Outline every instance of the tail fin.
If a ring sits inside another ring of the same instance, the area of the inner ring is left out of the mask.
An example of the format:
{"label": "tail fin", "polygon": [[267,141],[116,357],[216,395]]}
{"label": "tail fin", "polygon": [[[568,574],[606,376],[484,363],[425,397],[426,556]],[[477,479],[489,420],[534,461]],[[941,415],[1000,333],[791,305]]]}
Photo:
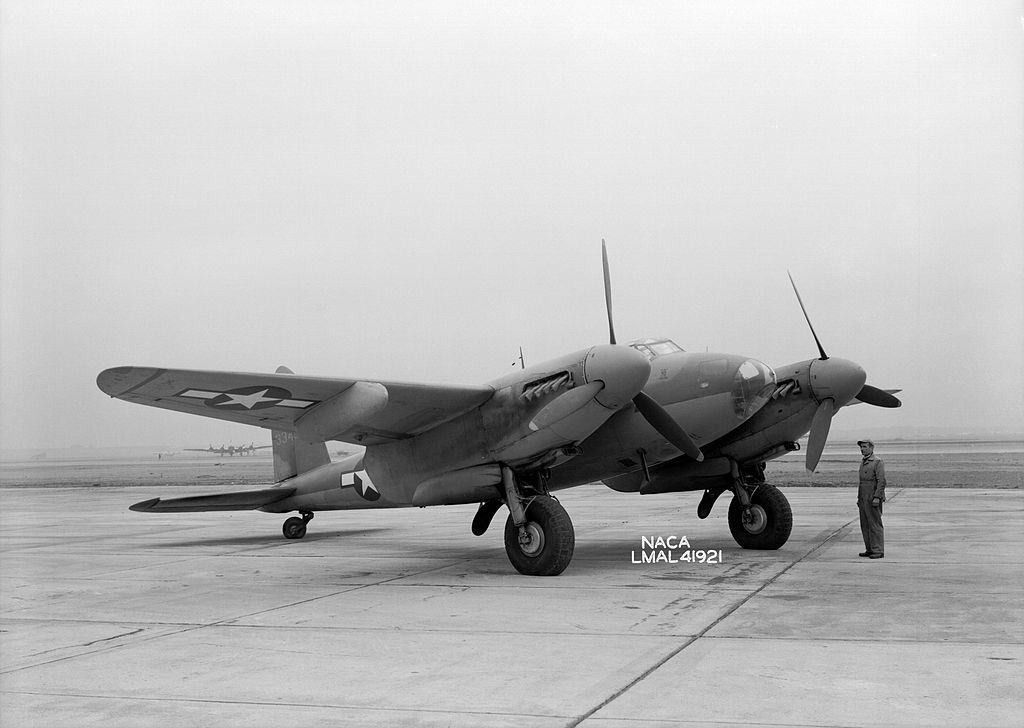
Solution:
{"label": "tail fin", "polygon": [[[291,432],[272,430],[272,442],[274,461],[274,472],[276,481],[280,482],[331,462],[330,456],[325,442],[310,442],[299,439]],[[275,371],[282,374],[293,374],[288,368],[281,366]]]}

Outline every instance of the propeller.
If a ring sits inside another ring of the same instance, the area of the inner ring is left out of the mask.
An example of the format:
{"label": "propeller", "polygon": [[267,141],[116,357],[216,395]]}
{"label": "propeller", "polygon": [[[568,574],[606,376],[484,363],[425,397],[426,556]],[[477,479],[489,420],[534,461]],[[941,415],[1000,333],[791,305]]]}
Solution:
{"label": "propeller", "polygon": [[609,266],[606,243],[602,238],[602,255],[605,295],[608,323],[610,344],[617,344],[614,330],[612,310],[612,302],[610,276]]}
{"label": "propeller", "polygon": [[[704,455],[696,444],[686,432],[658,402],[641,390],[632,400],[638,411],[653,428],[672,445],[696,461],[703,461]],[[612,307],[611,284],[606,242],[602,238],[602,255],[605,295],[610,343],[613,345],[617,344],[614,329]]]}
{"label": "propeller", "polygon": [[824,361],[829,358],[825,352],[815,331],[809,317],[801,297],[791,274],[787,271],[790,281],[797,298],[799,304],[810,329],[820,354],[820,360]]}
{"label": "propeller", "polygon": [[815,331],[792,275],[787,271],[793,289],[816,344],[820,355],[819,359],[810,363],[811,390],[814,396],[821,399],[813,415],[807,443],[805,463],[807,470],[813,472],[819,463],[837,406],[841,407],[854,398],[866,403],[882,407],[899,407],[902,403],[890,393],[866,384],[866,374],[862,368],[853,362],[841,359],[829,359]]}
{"label": "propeller", "polygon": [[642,415],[655,430],[674,446],[696,461],[703,461],[704,455],[696,444],[683,429],[660,404],[642,391],[634,397],[633,402]]}
{"label": "propeller", "polygon": [[[815,470],[820,460],[830,428],[832,417],[835,411],[835,400],[831,398],[824,398],[819,404],[813,416],[808,441],[805,459],[806,469],[811,472]],[[820,356],[819,361],[825,361],[829,359],[815,331],[799,292],[791,274],[786,271],[804,316],[817,346]]]}
{"label": "propeller", "polygon": [[818,406],[813,415],[806,453],[806,466],[809,471],[813,472],[819,463],[827,438],[830,429],[831,421],[835,411],[835,403],[833,399],[827,397]]}
{"label": "propeller", "polygon": [[[870,385],[865,384],[857,395],[857,399],[865,403],[880,407],[891,408],[897,408],[901,406],[901,401],[894,396],[892,392],[880,389]],[[894,390],[895,393],[901,390]]]}

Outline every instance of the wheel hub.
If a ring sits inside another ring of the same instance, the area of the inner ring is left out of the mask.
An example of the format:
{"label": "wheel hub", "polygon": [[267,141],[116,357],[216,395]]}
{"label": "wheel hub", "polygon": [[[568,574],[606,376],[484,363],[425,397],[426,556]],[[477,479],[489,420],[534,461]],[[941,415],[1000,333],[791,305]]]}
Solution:
{"label": "wheel hub", "polygon": [[544,544],[544,535],[543,531],[536,523],[531,521],[524,524],[519,530],[519,546],[522,553],[528,556],[534,556],[538,554],[543,550]]}
{"label": "wheel hub", "polygon": [[744,530],[753,535],[759,534],[764,531],[767,525],[767,515],[763,507],[757,504],[753,504],[744,510],[742,516],[742,523]]}

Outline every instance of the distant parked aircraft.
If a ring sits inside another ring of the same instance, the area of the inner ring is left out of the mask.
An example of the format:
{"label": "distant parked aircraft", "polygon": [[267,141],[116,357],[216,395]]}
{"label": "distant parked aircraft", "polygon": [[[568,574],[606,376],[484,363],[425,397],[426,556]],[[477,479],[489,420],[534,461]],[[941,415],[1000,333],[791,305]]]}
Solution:
{"label": "distant parked aircraft", "polygon": [[270,445],[264,446],[256,446],[251,443],[247,445],[236,446],[232,445],[223,445],[218,448],[214,448],[211,444],[207,449],[185,448],[186,451],[199,452],[204,452],[214,454],[218,454],[222,457],[225,455],[232,456],[237,455],[242,456],[255,454],[257,450],[270,448]]}

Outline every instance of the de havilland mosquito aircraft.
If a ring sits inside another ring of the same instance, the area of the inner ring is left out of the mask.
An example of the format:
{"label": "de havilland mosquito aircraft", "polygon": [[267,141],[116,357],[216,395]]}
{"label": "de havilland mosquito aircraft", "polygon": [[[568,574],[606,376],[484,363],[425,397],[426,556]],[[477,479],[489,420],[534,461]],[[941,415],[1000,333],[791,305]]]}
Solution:
{"label": "de havilland mosquito aircraft", "polygon": [[[732,354],[687,352],[668,339],[643,339],[624,346],[615,341],[607,251],[602,249],[610,341],[527,367],[483,385],[456,386],[386,381],[370,378],[298,377],[283,367],[271,374],[123,367],[104,370],[96,380],[101,391],[126,401],[271,429],[276,486],[256,490],[144,501],[130,507],[141,512],[185,512],[256,509],[273,513],[298,512],[283,523],[285,538],[302,538],[315,511],[466,504],[480,504],[470,528],[481,536],[503,504],[509,511],[504,530],[505,550],[514,568],[526,575],[558,575],[570,564],[576,539],[571,519],[551,492],[597,481],[623,493],[704,492],[696,513],[705,519],[722,492],[732,491],[727,521],[735,541],[746,549],[778,549],[789,539],[793,515],[784,494],[764,480],[765,462],[799,448],[798,439],[809,433],[805,466],[816,469],[834,413],[842,406],[862,402],[882,407],[900,407],[892,392],[867,385],[865,370],[853,362],[827,356],[794,289],[821,356],[774,369],[753,358]],[[332,463],[325,442],[334,440],[366,447],[364,451]]]}

